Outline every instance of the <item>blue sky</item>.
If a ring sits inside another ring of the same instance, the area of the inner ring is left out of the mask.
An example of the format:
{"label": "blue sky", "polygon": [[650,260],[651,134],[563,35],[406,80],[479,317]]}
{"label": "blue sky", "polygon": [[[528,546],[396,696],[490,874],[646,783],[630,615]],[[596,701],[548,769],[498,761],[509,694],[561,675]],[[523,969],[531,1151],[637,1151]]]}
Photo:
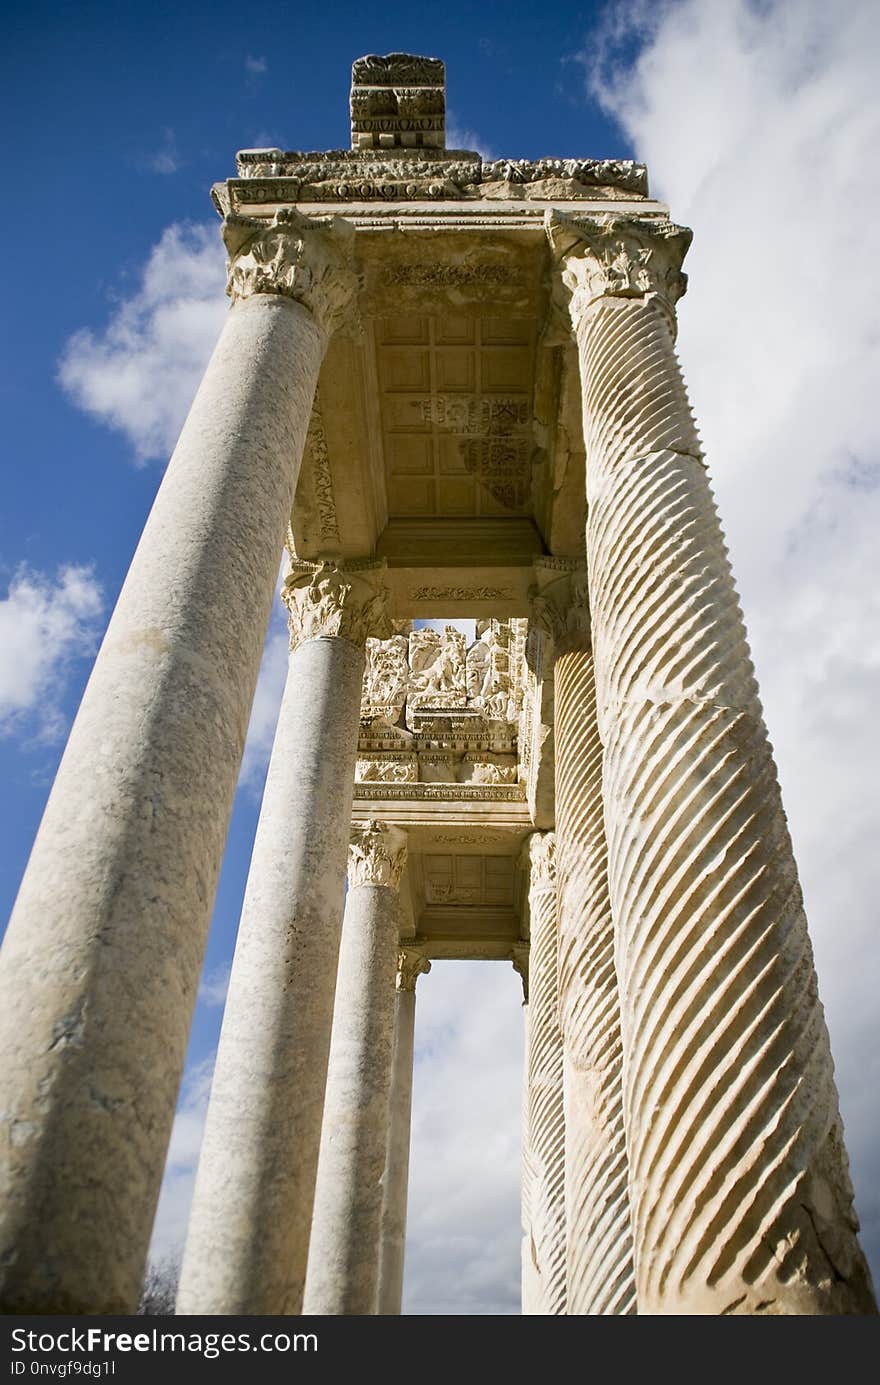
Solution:
{"label": "blue sky", "polygon": [[[878,514],[877,315],[861,230],[880,212],[873,161],[880,132],[875,86],[880,30],[868,0],[845,0],[830,18],[818,0],[676,0],[661,7],[566,5],[451,4],[394,15],[387,5],[31,4],[5,16],[2,76],[9,187],[2,373],[5,464],[0,530],[0,882],[4,918],[11,906],[70,721],[190,396],[224,314],[222,259],[208,188],[234,171],[235,149],[268,143],[301,150],[347,147],[350,64],[360,54],[404,49],[437,55],[447,63],[449,123],[468,144],[496,156],[636,156],[647,160],[652,187],[696,233],[679,338],[734,559],[807,898],[867,1246],[880,1266],[878,1019],[876,721],[880,659],[874,570]],[[517,1300],[518,983],[510,971],[445,966],[420,983],[408,1300],[411,1311],[512,1312]],[[160,1249],[172,1244],[185,1213],[220,1011],[284,664],[282,631],[274,620],[220,885],[163,1213]],[[436,1205],[438,1164],[448,1212],[439,1224]],[[469,1175],[475,1151],[492,1174]]]}

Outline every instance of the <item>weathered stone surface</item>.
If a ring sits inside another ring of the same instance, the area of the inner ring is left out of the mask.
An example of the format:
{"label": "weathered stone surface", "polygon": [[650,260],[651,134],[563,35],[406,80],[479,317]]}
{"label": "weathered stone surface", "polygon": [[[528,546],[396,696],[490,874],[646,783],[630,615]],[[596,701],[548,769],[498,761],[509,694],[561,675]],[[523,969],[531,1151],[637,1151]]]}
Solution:
{"label": "weathered stone surface", "polygon": [[566,1313],[566,1246],[564,1156],[563,1067],[562,1041],[558,1023],[557,910],[555,839],[552,832],[530,836],[526,850],[529,885],[530,942],[528,964],[527,1060],[526,1065],[527,1096],[525,1109],[528,1147],[529,1186],[523,1254],[531,1263],[522,1272],[529,1299],[523,1306],[524,1313],[535,1315],[560,1315]]}
{"label": "weathered stone surface", "polygon": [[349,858],[349,877],[333,1017],[333,1026],[303,1312],[322,1315],[361,1315],[377,1313],[383,1176],[386,1163],[391,1087],[399,923],[399,884],[406,857],[406,833],[384,825],[372,824],[353,830]]}
{"label": "weathered stone surface", "polygon": [[0,1302],[7,1313],[125,1313],[136,1304],[177,1094],[207,929],[285,530],[326,335],[308,310],[292,299],[258,295],[232,308],[163,481],[80,707],[19,895],[0,961],[0,1103],[6,1130],[0,1230]]}
{"label": "weathered stone surface", "polygon": [[587,541],[611,904],[616,926],[624,1060],[623,1082],[638,1301],[640,1314],[837,1314],[875,1311],[869,1275],[858,1241],[832,1065],[793,856],[732,577],[673,345],[671,306],[682,287],[681,258],[690,236],[669,226],[645,230],[595,220],[573,241],[571,223],[550,222],[550,237],[564,261],[581,361],[589,507]]}
{"label": "weathered stone surface", "polygon": [[566,1278],[568,1315],[624,1315],[636,1312],[622,1092],[622,1053],[619,998],[614,956],[614,930],[608,887],[602,792],[602,750],[598,732],[586,586],[582,570],[545,585],[540,616],[554,635],[556,818],[559,954],[559,1017],[563,1040],[563,1086],[565,1129]]}
{"label": "weathered stone surface", "polygon": [[[323,618],[295,604],[296,634],[251,863],[212,1089],[179,1289],[177,1312],[283,1314],[301,1311],[323,1106],[341,922],[364,655],[363,646],[337,633],[342,614],[329,608],[326,587],[306,584]],[[366,635],[365,610],[382,619],[374,587],[365,581],[356,601],[352,583],[339,582],[338,603],[349,608],[350,630]]]}
{"label": "weathered stone surface", "polygon": [[379,1315],[400,1315],[402,1298],[410,1148],[415,1018],[415,993],[418,976],[429,971],[431,965],[421,948],[404,948],[398,953],[392,1071],[386,1159],[382,1182],[383,1190],[377,1310]]}

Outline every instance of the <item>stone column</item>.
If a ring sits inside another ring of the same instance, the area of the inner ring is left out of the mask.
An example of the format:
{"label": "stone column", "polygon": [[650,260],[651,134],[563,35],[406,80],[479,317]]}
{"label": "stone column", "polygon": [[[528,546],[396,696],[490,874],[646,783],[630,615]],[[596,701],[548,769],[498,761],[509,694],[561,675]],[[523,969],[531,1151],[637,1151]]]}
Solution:
{"label": "stone column", "polygon": [[556,841],[559,945],[559,1012],[563,1041],[563,1082],[565,1125],[565,1187],[567,1258],[567,1311],[569,1315],[628,1315],[636,1312],[622,1093],[622,1056],[619,997],[614,955],[614,933],[608,889],[602,794],[602,752],[598,733],[586,574],[582,568],[560,573],[558,560],[537,561],[533,617],[547,640],[554,660]]}
{"label": "stone column", "polygon": [[373,822],[352,831],[348,871],[348,886],[333,1017],[333,1027],[303,1312],[312,1315],[376,1315],[382,1211],[382,1181],[388,1143],[394,1031],[395,984],[399,931],[399,888],[406,857],[406,833],[394,827]]}
{"label": "stone column", "polygon": [[343,570],[332,565],[295,564],[282,591],[290,612],[292,653],[255,840],[217,1058],[179,1288],[179,1314],[293,1314],[300,1313],[314,1193],[339,946],[366,636],[384,633],[385,595],[369,568]]}
{"label": "stone column", "polygon": [[617,218],[575,219],[554,214],[547,227],[562,268],[580,355],[587,462],[587,546],[611,904],[616,928],[624,1055],[624,1094],[639,1312],[651,1314],[839,1314],[872,1312],[875,1304],[857,1230],[829,1048],[791,845],[724,543],[674,347],[674,305],[686,283],[680,267],[691,233],[667,222]]}
{"label": "stone column", "polygon": [[234,302],[155,501],[81,703],[19,893],[0,962],[0,1103],[5,1129],[0,1201],[0,1310],[9,1313],[127,1313],[136,1304],[169,1137],[211,910],[285,531],[288,524],[317,376],[329,333],[347,314],[357,280],[348,266],[353,230],[337,219],[313,222],[294,213],[268,224],[228,217],[223,230],[231,258],[229,290]]}
{"label": "stone column", "polygon": [[388,1138],[383,1185],[383,1202],[380,1241],[378,1307],[378,1315],[399,1315],[401,1311],[408,1190],[414,1053],[415,993],[417,977],[429,971],[432,964],[418,948],[404,947],[398,952],[394,1033]]}
{"label": "stone column", "polygon": [[532,833],[524,851],[529,877],[528,899],[530,924],[526,1077],[526,1151],[524,1157],[529,1205],[522,1216],[525,1230],[523,1278],[523,1314],[563,1316],[566,1312],[566,1275],[562,1043],[558,1022],[557,952],[558,943],[555,850],[554,833]]}

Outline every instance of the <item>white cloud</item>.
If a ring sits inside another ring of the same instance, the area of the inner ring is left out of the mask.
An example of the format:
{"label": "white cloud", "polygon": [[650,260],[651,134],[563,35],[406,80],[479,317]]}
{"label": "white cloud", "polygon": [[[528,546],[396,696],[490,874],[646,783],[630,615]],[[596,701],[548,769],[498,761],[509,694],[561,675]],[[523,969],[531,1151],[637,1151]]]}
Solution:
{"label": "white cloud", "polygon": [[238,786],[251,792],[257,799],[261,798],[264,779],[270,756],[288,668],[289,642],[286,614],[280,599],[275,599],[250,718]]}
{"label": "white cloud", "polygon": [[247,55],[244,64],[247,75],[251,78],[258,78],[264,75],[268,69],[267,59],[262,56],[258,56]]}
{"label": "white cloud", "polygon": [[447,113],[446,122],[446,145],[447,149],[474,151],[480,154],[484,160],[489,161],[495,159],[496,155],[481,135],[471,128],[461,124],[450,109]]}
{"label": "white cloud", "polygon": [[[880,416],[876,404],[880,335],[869,231],[880,213],[876,160],[880,129],[876,76],[880,62],[880,29],[874,0],[747,3],[743,0],[682,0],[661,6],[619,5],[612,13],[617,27],[588,61],[594,90],[620,121],[649,169],[654,194],[669,202],[674,218],[695,228],[688,293],[681,305],[679,347],[702,432],[740,589],[802,877],[832,1041],[866,1250],[880,1271],[880,1081],[877,1009],[880,951],[875,922],[878,877],[877,708],[880,703],[880,605],[875,574],[880,514]],[[637,57],[622,66],[616,59],[636,38]]]}
{"label": "white cloud", "polygon": [[166,127],[163,132],[162,142],[158,148],[145,159],[146,166],[150,171],[163,175],[167,175],[175,173],[182,167],[182,163],[177,146],[176,137],[173,129]]}
{"label": "white cloud", "polygon": [[174,224],[168,227],[151,253],[135,294],[117,304],[103,330],[82,329],[73,335],[64,349],[59,371],[62,386],[77,406],[109,427],[122,431],[132,446],[139,465],[152,458],[166,459],[175,442],[228,309],[224,293],[224,256],[216,225]]}
{"label": "white cloud", "polygon": [[167,1259],[178,1261],[182,1252],[196,1174],[216,1056],[214,1051],[207,1058],[191,1067],[185,1075],[173,1125],[159,1202],[154,1222],[149,1258],[154,1264]]}
{"label": "white cloud", "polygon": [[231,973],[231,962],[227,962],[215,968],[201,979],[198,990],[198,1003],[210,1008],[222,1008],[225,1004]]}
{"label": "white cloud", "polygon": [[16,572],[0,605],[0,736],[23,731],[41,740],[55,740],[62,734],[67,724],[61,708],[67,674],[73,661],[93,654],[97,643],[103,606],[102,592],[90,566],[70,565],[59,568],[54,576],[22,566]]}
{"label": "white cloud", "polygon": [[403,1312],[412,1315],[518,1314],[519,1310],[520,1200],[520,1111],[523,1056],[522,984],[509,963],[434,962],[431,973],[418,981],[416,1015],[416,1054]]}

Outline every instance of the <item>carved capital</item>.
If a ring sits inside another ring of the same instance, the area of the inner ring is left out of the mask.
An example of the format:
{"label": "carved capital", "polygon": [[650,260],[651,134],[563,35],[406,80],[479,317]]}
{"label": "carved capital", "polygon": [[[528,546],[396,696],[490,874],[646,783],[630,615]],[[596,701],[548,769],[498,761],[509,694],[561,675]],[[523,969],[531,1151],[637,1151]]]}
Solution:
{"label": "carved capital", "polygon": [[365,825],[352,828],[348,859],[348,881],[350,889],[366,885],[384,886],[399,890],[407,853],[407,837],[404,831],[391,825],[372,821]]}
{"label": "carved capital", "polygon": [[559,571],[558,566],[544,567],[539,560],[535,565],[536,585],[530,590],[530,622],[553,641],[556,654],[572,648],[590,648],[591,628],[587,573],[585,567],[572,565],[570,571]]}
{"label": "carved capital", "polygon": [[233,213],[224,218],[223,237],[229,257],[228,264],[227,294],[235,301],[261,294],[275,294],[295,299],[305,305],[328,333],[342,326],[352,314],[360,282],[352,261],[354,227],[341,217],[309,218],[290,207],[280,209],[270,222]]}
{"label": "carved capital", "polygon": [[556,839],[554,831],[533,832],[524,845],[524,855],[529,871],[529,890],[531,894],[556,888]]}
{"label": "carved capital", "polygon": [[508,955],[514,969],[521,978],[523,993],[523,1003],[527,1004],[529,997],[529,958],[530,948],[528,942],[523,941],[515,944]]}
{"label": "carved capital", "polygon": [[335,562],[307,563],[298,561],[292,564],[282,586],[281,596],[288,609],[291,652],[305,641],[320,638],[342,638],[363,648],[368,637],[385,638],[390,631],[387,587],[377,579],[384,569],[384,563],[345,567]]}
{"label": "carved capital", "polygon": [[569,294],[568,309],[574,325],[595,304],[604,298],[653,298],[672,316],[675,303],[686,290],[687,277],[680,268],[692,238],[692,231],[668,221],[651,221],[605,214],[587,218],[552,212],[547,217],[546,229],[554,254],[562,266],[562,283]]}
{"label": "carved capital", "polygon": [[397,991],[415,991],[416,983],[419,975],[428,973],[431,969],[431,963],[420,948],[402,947],[398,953],[396,987]]}

